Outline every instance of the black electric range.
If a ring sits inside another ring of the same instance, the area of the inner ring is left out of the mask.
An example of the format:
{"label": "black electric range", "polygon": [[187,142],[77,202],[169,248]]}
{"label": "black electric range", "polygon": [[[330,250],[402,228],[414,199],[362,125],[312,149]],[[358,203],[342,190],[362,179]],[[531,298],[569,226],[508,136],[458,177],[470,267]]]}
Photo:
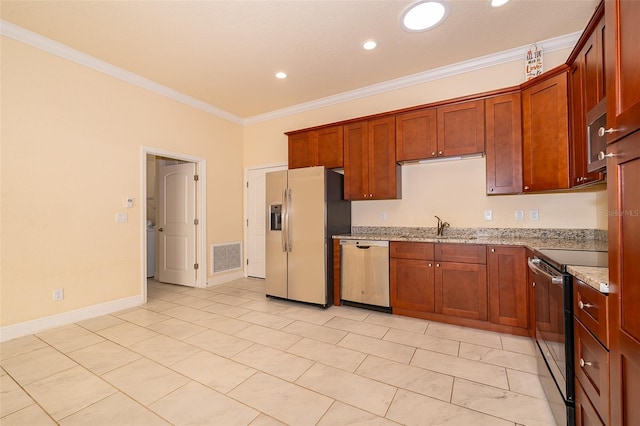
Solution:
{"label": "black electric range", "polygon": [[608,251],[564,249],[539,249],[534,251],[537,256],[552,266],[557,270],[564,273],[569,265],[575,266],[608,267]]}

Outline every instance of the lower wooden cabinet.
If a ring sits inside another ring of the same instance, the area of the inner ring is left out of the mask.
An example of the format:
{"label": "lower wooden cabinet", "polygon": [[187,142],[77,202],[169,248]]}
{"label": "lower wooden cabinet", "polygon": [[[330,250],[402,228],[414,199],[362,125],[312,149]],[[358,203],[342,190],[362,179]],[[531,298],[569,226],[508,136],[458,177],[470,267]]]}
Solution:
{"label": "lower wooden cabinet", "polygon": [[479,264],[448,262],[437,262],[435,270],[435,304],[436,312],[449,316],[479,320],[487,320],[487,293],[486,266]]}
{"label": "lower wooden cabinet", "polygon": [[576,426],[605,426],[605,424],[599,416],[596,410],[582,388],[579,381],[576,380],[575,385],[575,414]]}
{"label": "lower wooden cabinet", "polygon": [[527,293],[527,275],[528,271],[525,251],[525,247],[507,246],[488,246],[487,251],[489,298],[489,319],[492,323],[505,325],[514,327],[527,328],[528,324]]}
{"label": "lower wooden cabinet", "polygon": [[434,312],[434,262],[423,260],[390,258],[390,300],[392,307],[397,308],[426,312]]}

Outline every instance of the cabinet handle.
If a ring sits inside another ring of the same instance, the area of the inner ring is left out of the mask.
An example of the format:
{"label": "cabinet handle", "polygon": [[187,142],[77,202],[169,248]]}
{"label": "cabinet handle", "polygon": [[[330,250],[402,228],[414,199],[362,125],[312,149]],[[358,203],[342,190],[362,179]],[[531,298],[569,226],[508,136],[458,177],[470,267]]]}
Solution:
{"label": "cabinet handle", "polygon": [[605,135],[606,134],[610,134],[618,131],[618,129],[608,128],[610,129],[605,129],[604,127],[600,127],[598,130],[598,136],[601,137]]}
{"label": "cabinet handle", "polygon": [[524,190],[528,190],[531,188],[528,186],[524,186],[523,190],[524,188]]}
{"label": "cabinet handle", "polygon": [[592,362],[585,361],[583,358],[580,358],[580,366],[584,368],[586,366],[591,366],[593,365]]}
{"label": "cabinet handle", "polygon": [[534,282],[532,282],[532,287],[535,287],[536,285],[536,283]]}
{"label": "cabinet handle", "polygon": [[615,154],[611,153],[607,153],[606,155],[604,151],[600,151],[598,154],[598,160],[603,160],[606,158],[611,158],[615,156]]}
{"label": "cabinet handle", "polygon": [[490,188],[490,192],[493,192],[494,190],[494,188]]}
{"label": "cabinet handle", "polygon": [[578,301],[578,306],[580,309],[591,308],[595,306],[595,305],[588,303],[583,303],[582,301]]}

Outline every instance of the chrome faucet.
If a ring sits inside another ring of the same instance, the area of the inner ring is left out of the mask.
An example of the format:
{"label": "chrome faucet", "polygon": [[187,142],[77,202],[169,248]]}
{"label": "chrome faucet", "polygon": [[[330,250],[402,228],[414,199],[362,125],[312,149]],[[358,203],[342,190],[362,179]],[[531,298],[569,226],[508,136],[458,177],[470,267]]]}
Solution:
{"label": "chrome faucet", "polygon": [[437,236],[442,236],[445,227],[450,227],[450,224],[447,222],[443,222],[438,216],[434,216],[437,220]]}

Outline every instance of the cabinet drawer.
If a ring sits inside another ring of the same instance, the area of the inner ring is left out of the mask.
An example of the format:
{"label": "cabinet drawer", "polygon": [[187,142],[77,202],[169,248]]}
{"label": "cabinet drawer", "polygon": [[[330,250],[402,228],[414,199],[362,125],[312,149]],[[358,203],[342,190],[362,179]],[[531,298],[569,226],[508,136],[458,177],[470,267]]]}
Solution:
{"label": "cabinet drawer", "polygon": [[605,425],[591,402],[586,395],[586,394],[579,381],[576,380],[575,385],[575,408],[576,426],[603,426]]}
{"label": "cabinet drawer", "polygon": [[486,245],[460,244],[455,244],[439,243],[435,245],[435,260],[438,261],[463,263],[486,264]]}
{"label": "cabinet drawer", "polygon": [[391,258],[413,259],[420,260],[434,260],[434,243],[408,242],[390,242],[390,251],[389,253]]}
{"label": "cabinet drawer", "polygon": [[579,280],[575,279],[575,284],[573,288],[573,293],[574,314],[587,329],[607,348],[609,344],[607,319],[608,315],[608,296],[597,291],[591,287]]}
{"label": "cabinet drawer", "polygon": [[574,354],[575,372],[576,379],[579,381],[586,394],[601,417],[607,419],[609,411],[609,353],[578,320],[574,320],[575,335],[574,338],[575,350]]}

